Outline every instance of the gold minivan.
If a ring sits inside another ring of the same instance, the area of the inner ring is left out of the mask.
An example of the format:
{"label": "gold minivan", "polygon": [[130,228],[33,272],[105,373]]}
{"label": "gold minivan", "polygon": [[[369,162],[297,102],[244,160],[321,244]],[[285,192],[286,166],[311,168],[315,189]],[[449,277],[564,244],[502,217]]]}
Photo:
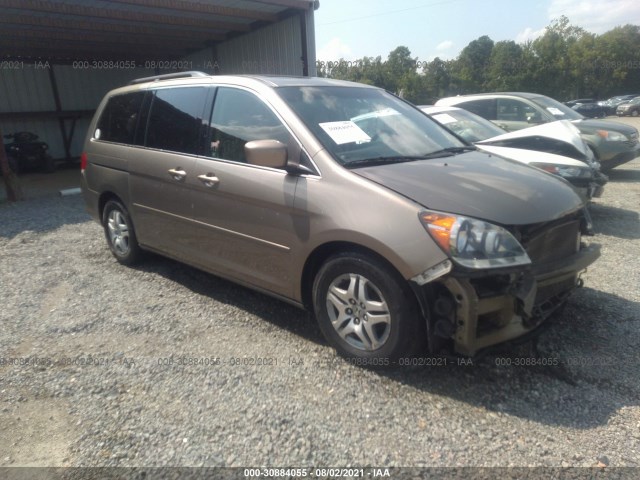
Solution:
{"label": "gold minivan", "polygon": [[376,87],[326,79],[246,76],[208,76],[194,71],[137,80],[106,95],[92,120],[81,161],[82,189],[89,213],[103,225],[107,242],[117,261],[128,265],[140,260],[143,250],[153,251],[313,311],[326,338],[339,353],[364,365],[392,365],[417,354],[446,351],[471,356],[490,346],[532,333],[560,306],[581,282],[579,274],[599,256],[599,246],[585,244],[581,236],[590,228],[585,204],[566,181],[536,169],[479,151],[405,101]]}

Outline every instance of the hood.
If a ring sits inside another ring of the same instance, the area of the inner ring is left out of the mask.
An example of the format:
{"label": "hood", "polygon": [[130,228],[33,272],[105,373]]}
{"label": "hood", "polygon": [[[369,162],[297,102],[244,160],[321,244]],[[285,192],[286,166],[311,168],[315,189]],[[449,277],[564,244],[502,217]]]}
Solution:
{"label": "hood", "polygon": [[533,150],[490,145],[478,144],[478,148],[486,152],[501,156],[510,159],[526,164],[536,162],[553,164],[572,167],[590,168],[582,161],[565,156]]}
{"label": "hood", "polygon": [[528,149],[552,153],[558,152],[557,141],[566,144],[566,148],[575,150],[573,157],[577,156],[582,159],[589,158],[588,151],[588,147],[581,137],[579,128],[571,122],[567,120],[560,120],[519,130],[494,137],[478,142],[478,146],[485,145],[498,145],[508,147],[516,147],[523,144],[522,139],[531,139],[533,142],[527,142]]}
{"label": "hood", "polygon": [[608,130],[618,132],[623,134],[630,138],[634,136],[637,138],[638,131],[636,128],[629,125],[614,121],[607,120],[585,119],[572,122],[580,131],[581,133],[593,135],[598,130]]}
{"label": "hood", "polygon": [[503,225],[522,225],[552,221],[583,208],[584,204],[578,195],[567,182],[555,176],[513,161],[475,151],[444,158],[353,169],[352,172],[388,188],[432,210],[468,216]]}

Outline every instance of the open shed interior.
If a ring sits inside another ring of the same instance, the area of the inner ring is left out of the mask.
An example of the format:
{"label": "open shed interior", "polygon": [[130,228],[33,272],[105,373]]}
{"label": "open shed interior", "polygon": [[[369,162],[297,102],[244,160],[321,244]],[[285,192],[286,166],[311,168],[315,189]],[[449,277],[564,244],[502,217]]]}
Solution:
{"label": "open shed interior", "polygon": [[320,4],[315,0],[0,0],[0,129],[3,134],[24,131],[31,131],[48,143],[51,155],[58,160],[71,160],[79,157],[89,121],[105,93],[136,78],[188,70],[197,70],[212,74],[248,74],[315,75],[314,11]]}

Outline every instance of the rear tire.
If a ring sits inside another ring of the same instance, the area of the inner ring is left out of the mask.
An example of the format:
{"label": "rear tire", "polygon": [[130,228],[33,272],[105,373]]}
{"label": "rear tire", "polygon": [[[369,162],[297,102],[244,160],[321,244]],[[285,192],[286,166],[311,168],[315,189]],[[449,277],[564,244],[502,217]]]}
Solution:
{"label": "rear tire", "polygon": [[313,298],[314,312],[324,336],[340,355],[361,366],[374,367],[385,367],[397,364],[398,359],[415,355],[421,347],[426,348],[425,322],[420,314],[416,299],[405,281],[397,272],[375,257],[358,253],[346,253],[330,257],[319,271],[313,284]]}
{"label": "rear tire", "polygon": [[116,200],[109,200],[105,205],[102,217],[102,222],[107,242],[112,253],[119,262],[125,265],[132,265],[140,261],[142,255],[142,251],[139,246],[132,221],[126,209],[123,204]]}

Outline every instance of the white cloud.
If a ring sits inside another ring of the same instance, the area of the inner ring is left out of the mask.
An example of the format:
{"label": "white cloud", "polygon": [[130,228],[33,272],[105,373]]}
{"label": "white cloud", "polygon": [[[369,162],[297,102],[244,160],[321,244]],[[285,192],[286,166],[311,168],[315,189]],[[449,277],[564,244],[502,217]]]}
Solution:
{"label": "white cloud", "polygon": [[535,30],[530,27],[524,28],[524,30],[517,34],[515,39],[516,43],[524,43],[528,41],[532,41],[544,34],[545,28]]}
{"label": "white cloud", "polygon": [[453,43],[451,40],[447,40],[440,43],[436,46],[436,50],[439,51],[444,51],[448,50],[452,48],[454,44]]}
{"label": "white cloud", "polygon": [[341,58],[345,59],[349,59],[352,54],[351,48],[338,37],[334,37],[317,51],[317,59],[320,61],[336,61]]}
{"label": "white cloud", "polygon": [[[569,20],[571,25],[581,27],[592,33],[601,34],[617,26],[627,24],[640,24],[640,2],[636,0],[609,0],[605,1],[599,0],[551,0],[548,10],[549,21],[557,19],[564,14]],[[544,34],[545,28],[535,30],[531,27],[527,27],[516,35],[515,42],[520,43],[536,39]]]}
{"label": "white cloud", "polygon": [[640,2],[636,0],[552,0],[548,10],[550,20],[556,19],[563,15],[568,17],[572,25],[581,27],[590,32],[598,34],[604,33],[616,26],[627,24],[640,24]]}

